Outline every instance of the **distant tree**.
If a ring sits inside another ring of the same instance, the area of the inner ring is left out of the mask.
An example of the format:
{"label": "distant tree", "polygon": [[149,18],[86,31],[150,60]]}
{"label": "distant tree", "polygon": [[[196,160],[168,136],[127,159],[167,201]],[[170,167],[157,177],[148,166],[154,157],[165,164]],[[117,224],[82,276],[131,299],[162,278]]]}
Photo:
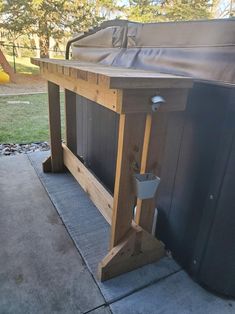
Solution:
{"label": "distant tree", "polygon": [[28,1],[22,0],[12,1],[8,1],[0,0],[0,27],[8,31],[8,37],[11,37],[14,42],[20,35],[24,29],[27,29],[26,24],[28,25],[33,22],[32,16],[30,15],[29,10],[30,6]]}
{"label": "distant tree", "polygon": [[[146,22],[187,20],[198,19],[206,19],[214,16],[217,9],[221,7],[220,2],[224,0],[129,0],[129,5],[124,7],[117,4],[124,3],[124,0],[27,0],[0,0],[0,28],[8,31],[8,35],[15,44],[19,36],[26,35],[30,38],[39,37],[40,57],[47,57],[49,54],[49,39],[52,37],[59,42],[65,37],[71,36],[74,33],[82,32],[96,25],[105,19],[111,19],[123,12],[124,16],[133,21]],[[224,10],[232,12],[231,0],[225,0],[229,1]]]}
{"label": "distant tree", "polygon": [[207,19],[212,17],[211,13],[212,9],[212,4],[211,0],[167,0],[164,5],[163,10],[164,16],[166,21],[173,21],[188,20]]}
{"label": "distant tree", "polygon": [[129,8],[127,9],[127,13],[128,19],[135,21],[145,22],[168,21],[190,20],[195,19],[206,19],[211,17],[212,7],[212,0],[129,0]]}
{"label": "distant tree", "polygon": [[115,1],[107,0],[92,1],[80,0],[0,0],[0,27],[7,29],[14,41],[17,36],[25,34],[35,34],[39,37],[40,47],[40,57],[48,57],[49,53],[49,42],[50,36],[57,40],[58,40],[67,34],[71,34],[74,32],[82,32],[95,25],[104,19],[107,13],[110,13],[115,7]]}
{"label": "distant tree", "polygon": [[157,0],[129,0],[129,8],[127,8],[127,15],[128,19],[132,21],[143,22],[152,22],[161,20],[161,12],[163,1]]}

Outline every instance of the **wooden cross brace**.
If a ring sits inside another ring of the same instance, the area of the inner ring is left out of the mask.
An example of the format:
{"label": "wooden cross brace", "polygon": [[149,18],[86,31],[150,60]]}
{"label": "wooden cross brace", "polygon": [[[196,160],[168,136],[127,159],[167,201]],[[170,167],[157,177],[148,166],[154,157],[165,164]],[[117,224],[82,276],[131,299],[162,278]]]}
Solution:
{"label": "wooden cross brace", "polygon": [[102,281],[107,280],[123,273],[128,272],[149,263],[155,262],[161,258],[165,255],[165,251],[163,243],[159,241],[147,232],[142,228],[133,222],[130,231],[128,231],[124,238],[119,244],[112,248],[102,261],[99,263],[98,270],[98,278]]}

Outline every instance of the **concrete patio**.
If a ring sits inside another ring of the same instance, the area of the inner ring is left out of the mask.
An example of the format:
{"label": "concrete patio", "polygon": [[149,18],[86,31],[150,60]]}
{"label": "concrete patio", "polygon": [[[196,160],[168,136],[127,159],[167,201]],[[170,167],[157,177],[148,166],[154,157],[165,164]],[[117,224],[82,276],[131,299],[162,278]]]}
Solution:
{"label": "concrete patio", "polygon": [[[188,275],[171,259],[167,258],[155,264],[147,266],[101,284],[94,277],[97,259],[103,254],[107,244],[106,240],[101,244],[97,243],[109,230],[99,216],[93,216],[94,207],[70,174],[51,175],[41,173],[40,167],[41,161],[46,155],[42,153],[34,153],[30,156],[25,155],[10,157],[5,157],[0,159],[0,267],[0,314],[37,313],[93,313],[100,314],[105,313],[124,314],[139,313],[149,314],[172,313],[179,314],[186,313],[231,314],[235,312],[235,301],[218,297],[204,289],[190,279]],[[93,244],[90,235],[96,227],[98,237]],[[81,223],[81,214],[84,219]]]}

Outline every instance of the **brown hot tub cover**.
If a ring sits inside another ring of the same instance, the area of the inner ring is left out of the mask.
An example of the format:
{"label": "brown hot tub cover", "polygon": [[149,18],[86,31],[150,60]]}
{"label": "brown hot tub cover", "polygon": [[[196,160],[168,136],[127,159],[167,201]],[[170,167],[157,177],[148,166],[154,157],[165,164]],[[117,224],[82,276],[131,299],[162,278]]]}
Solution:
{"label": "brown hot tub cover", "polygon": [[235,19],[226,19],[222,20],[195,21],[185,22],[159,23],[153,23],[145,24],[123,21],[123,25],[119,26],[111,26],[74,43],[72,53],[74,59],[110,65],[137,68],[181,75],[191,76],[196,79],[223,83],[224,84],[235,84]]}

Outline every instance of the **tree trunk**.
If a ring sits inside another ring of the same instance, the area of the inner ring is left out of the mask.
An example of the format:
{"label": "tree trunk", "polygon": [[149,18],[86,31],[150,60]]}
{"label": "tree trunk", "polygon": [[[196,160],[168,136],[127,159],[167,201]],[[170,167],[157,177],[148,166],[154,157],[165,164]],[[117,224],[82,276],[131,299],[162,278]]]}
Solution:
{"label": "tree trunk", "polygon": [[40,48],[40,57],[43,58],[49,58],[49,36],[45,34],[46,35],[41,35],[39,40]]}
{"label": "tree trunk", "polygon": [[34,51],[34,56],[37,56],[35,57],[40,58],[40,51],[39,38],[37,34],[31,34],[30,37],[31,44],[32,48],[37,48]]}

